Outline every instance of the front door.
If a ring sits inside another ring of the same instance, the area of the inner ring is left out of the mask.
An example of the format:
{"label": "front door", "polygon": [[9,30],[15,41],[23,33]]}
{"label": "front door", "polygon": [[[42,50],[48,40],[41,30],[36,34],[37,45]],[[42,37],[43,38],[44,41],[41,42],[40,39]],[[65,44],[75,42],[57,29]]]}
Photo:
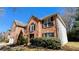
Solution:
{"label": "front door", "polygon": [[34,34],[30,34],[30,39],[33,39],[34,38]]}

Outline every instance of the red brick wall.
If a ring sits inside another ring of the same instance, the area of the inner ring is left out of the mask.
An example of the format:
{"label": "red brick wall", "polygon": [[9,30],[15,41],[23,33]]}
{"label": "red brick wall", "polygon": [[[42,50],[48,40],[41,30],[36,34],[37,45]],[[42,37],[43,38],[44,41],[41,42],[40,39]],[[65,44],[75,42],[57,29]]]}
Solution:
{"label": "red brick wall", "polygon": [[[32,17],[27,26],[26,32],[27,30],[27,36],[29,36],[29,34],[34,34],[34,37],[38,37],[38,29],[39,31],[38,27],[38,23],[39,22],[35,21]],[[35,31],[30,33],[30,32],[29,28],[32,23],[33,23],[37,26],[35,26]]]}
{"label": "red brick wall", "polygon": [[[54,24],[52,27],[48,28],[43,28],[42,26],[42,22],[41,21],[37,21],[33,18],[32,17],[27,26],[26,32],[28,33],[26,33],[28,37],[29,35],[30,34],[34,34],[34,37],[42,37],[42,34],[46,32],[53,32],[55,37],[56,36],[57,36],[56,30],[56,26],[55,22],[56,24],[55,20],[53,20],[53,24]],[[36,24],[35,28],[36,28],[34,32],[30,33],[29,30],[29,28],[32,23]]]}

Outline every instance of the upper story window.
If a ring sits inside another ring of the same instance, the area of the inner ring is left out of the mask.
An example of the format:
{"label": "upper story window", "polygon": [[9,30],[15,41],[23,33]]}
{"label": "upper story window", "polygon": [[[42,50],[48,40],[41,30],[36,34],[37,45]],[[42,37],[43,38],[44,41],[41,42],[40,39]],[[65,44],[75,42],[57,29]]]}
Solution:
{"label": "upper story window", "polygon": [[35,30],[35,24],[33,22],[30,26],[30,32],[36,31]]}
{"label": "upper story window", "polygon": [[46,19],[48,20],[43,20],[43,27],[49,27],[53,26],[53,18],[52,17],[50,18]]}

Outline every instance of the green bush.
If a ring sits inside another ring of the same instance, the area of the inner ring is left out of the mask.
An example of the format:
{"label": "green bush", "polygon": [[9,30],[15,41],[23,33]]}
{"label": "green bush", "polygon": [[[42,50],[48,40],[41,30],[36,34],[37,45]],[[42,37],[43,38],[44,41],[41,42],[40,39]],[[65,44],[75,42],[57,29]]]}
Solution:
{"label": "green bush", "polygon": [[18,41],[18,45],[20,45],[27,44],[28,40],[28,39],[23,37],[22,35],[21,37],[19,37]]}
{"label": "green bush", "polygon": [[41,47],[52,49],[60,49],[61,48],[61,44],[59,39],[55,38],[35,38],[31,40],[31,44],[32,46]]}

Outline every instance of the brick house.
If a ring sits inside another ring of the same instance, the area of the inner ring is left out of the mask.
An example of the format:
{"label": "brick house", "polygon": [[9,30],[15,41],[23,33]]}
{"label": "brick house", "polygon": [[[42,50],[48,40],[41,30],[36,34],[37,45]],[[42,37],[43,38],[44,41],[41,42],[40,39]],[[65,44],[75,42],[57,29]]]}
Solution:
{"label": "brick house", "polygon": [[36,38],[45,37],[58,37],[61,41],[62,44],[64,44],[68,42],[67,37],[66,31],[66,27],[65,23],[60,15],[56,14],[51,15],[47,16],[42,19],[38,19],[37,17],[33,16],[31,17],[27,25],[25,25],[18,21],[14,21],[11,31],[11,34],[14,38],[16,43],[20,34],[24,34],[22,35],[28,38],[28,42],[29,42],[31,38],[35,38],[38,37]]}

